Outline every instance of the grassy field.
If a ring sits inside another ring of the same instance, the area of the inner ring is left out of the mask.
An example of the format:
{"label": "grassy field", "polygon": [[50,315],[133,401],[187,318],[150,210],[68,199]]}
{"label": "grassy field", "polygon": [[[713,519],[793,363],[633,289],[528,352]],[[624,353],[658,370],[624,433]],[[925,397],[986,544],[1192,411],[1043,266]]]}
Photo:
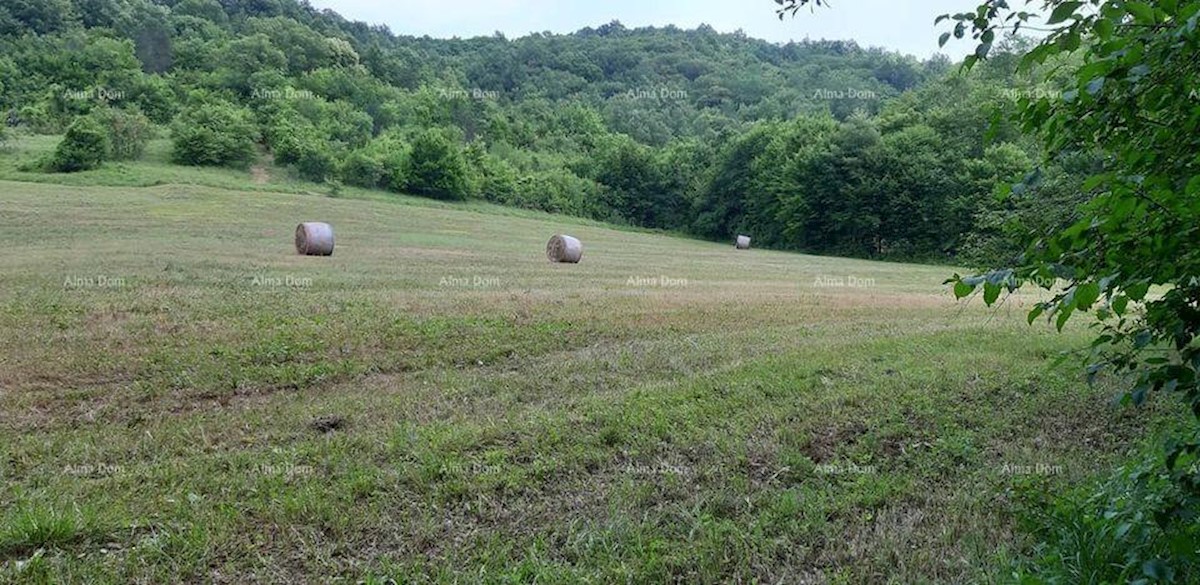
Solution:
{"label": "grassy field", "polygon": [[[72,186],[0,181],[0,581],[37,582],[686,582],[843,583],[1002,582],[1033,544],[1013,516],[1021,493],[1062,490],[1106,472],[1134,449],[1152,418],[1111,405],[1112,389],[1084,385],[1074,363],[1050,367],[1060,352],[1085,345],[1087,332],[1023,323],[1030,298],[1013,298],[1000,312],[955,303],[940,283],[954,270],[753,251],[477,204],[453,206],[352,190],[337,199],[281,178],[262,188],[248,172],[179,170],[157,185],[152,161],[72,176]],[[334,223],[338,249],[332,258],[298,258],[291,248],[293,228],[304,219]],[[542,254],[547,238],[563,231],[586,242],[582,265],[551,265]],[[12,157],[0,164],[0,178],[28,180]]]}

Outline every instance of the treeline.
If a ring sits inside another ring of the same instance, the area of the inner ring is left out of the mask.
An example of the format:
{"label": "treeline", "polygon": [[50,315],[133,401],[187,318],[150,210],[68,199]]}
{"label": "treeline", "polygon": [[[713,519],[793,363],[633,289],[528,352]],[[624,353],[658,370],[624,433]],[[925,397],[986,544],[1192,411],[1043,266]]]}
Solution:
{"label": "treeline", "polygon": [[[500,35],[460,41],[402,37],[291,0],[15,0],[0,7],[0,104],[11,127],[66,137],[54,156],[37,164],[48,171],[83,171],[107,160],[136,158],[157,127],[170,134],[178,164],[246,167],[267,153],[305,178],[448,199],[480,198],[504,204],[725,239],[742,231],[768,247],[878,258],[982,261],[1013,252],[1028,219],[1054,223],[1056,213],[1032,215],[1028,205],[993,198],[994,184],[1027,174],[1035,153],[1010,130],[991,124],[991,111],[1015,100],[1021,83],[1004,57],[963,78],[945,58],[925,62],[844,42],[807,42],[778,45],[704,27],[628,29],[616,23],[567,35],[538,34],[510,41]],[[1071,173],[1049,173],[1069,199]]]}

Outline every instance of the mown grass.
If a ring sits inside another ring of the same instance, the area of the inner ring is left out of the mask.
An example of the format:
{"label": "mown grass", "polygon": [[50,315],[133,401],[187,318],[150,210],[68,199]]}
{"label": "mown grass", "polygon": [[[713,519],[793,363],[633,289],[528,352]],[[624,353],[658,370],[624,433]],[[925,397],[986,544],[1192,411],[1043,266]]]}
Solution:
{"label": "mown grass", "polygon": [[[1111,405],[1112,388],[1086,386],[1072,366],[1050,367],[1060,352],[1085,345],[1087,330],[1024,325],[1028,297],[1013,298],[999,313],[956,304],[939,283],[953,270],[754,251],[473,204],[454,207],[370,192],[336,199],[285,184],[254,191],[250,173],[170,168],[189,184],[120,183],[106,168],[72,186],[0,181],[0,429],[0,576],[23,582],[723,582],[1001,582],[1035,544],[1013,516],[1017,493],[1057,491],[1104,474],[1140,446],[1143,434],[1174,414],[1169,407],[1134,413]],[[291,251],[292,229],[301,220],[330,221],[338,234],[333,258],[300,258]],[[585,240],[585,262],[576,266],[550,265],[541,252],[549,236],[564,230]],[[139,177],[159,172],[151,160],[130,165]],[[5,162],[0,176],[26,179]]]}

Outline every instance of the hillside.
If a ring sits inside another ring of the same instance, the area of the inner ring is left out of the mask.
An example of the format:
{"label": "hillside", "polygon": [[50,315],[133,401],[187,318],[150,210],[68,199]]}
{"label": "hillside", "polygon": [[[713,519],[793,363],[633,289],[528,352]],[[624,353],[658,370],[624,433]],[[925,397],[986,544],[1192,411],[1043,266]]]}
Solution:
{"label": "hillside", "polygon": [[[841,40],[774,44],[701,26],[628,29],[617,21],[572,32],[445,39],[406,37],[292,0],[4,0],[0,11],[0,583],[804,583],[1200,583],[1200,229],[1199,2],[1045,1],[1037,8],[977,0],[931,24],[942,40],[974,49],[962,63],[923,61]],[[928,5],[914,0],[835,14],[841,23],[898,33],[897,11]],[[337,242],[330,256],[309,256],[297,223],[330,222]],[[762,0],[767,17],[838,8],[823,0]],[[582,240],[582,262],[552,262],[554,249],[564,233]],[[516,31],[546,15],[504,1]],[[640,21],[627,4],[586,5]]]}
{"label": "hillside", "polygon": [[[137,159],[148,136],[172,139],[171,161],[180,165],[249,168],[268,158],[307,180],[454,200],[471,199],[637,226],[685,232],[717,241],[750,232],[763,247],[873,258],[985,262],[1017,250],[1027,224],[1056,226],[1062,213],[1023,214],[1020,203],[997,204],[993,185],[1018,179],[1033,168],[1038,150],[1005,122],[988,138],[989,122],[1031,84],[1014,74],[1014,58],[1002,56],[966,76],[944,59],[925,61],[840,41],[809,41],[780,45],[705,28],[626,28],[616,22],[571,33],[447,40],[403,37],[289,0],[253,1],[29,0],[0,9],[0,106],[15,134],[60,136],[78,122],[72,141],[91,136],[95,144],[66,150],[87,160],[45,159],[41,171],[77,171],[110,161]],[[1073,174],[1048,172],[1070,186]]]}
{"label": "hillside", "polygon": [[[491,206],[433,205],[419,199],[353,199],[179,185],[132,188],[2,182],[0,274],[0,423],[7,439],[0,443],[0,574],[23,581],[113,583],[134,581],[293,582],[337,579],[374,582],[424,575],[433,580],[767,581],[800,575],[833,581],[981,581],[1028,547],[1004,495],[1034,479],[1051,490],[1104,472],[1147,421],[1102,407],[1110,390],[1084,386],[1067,370],[1030,367],[1086,340],[1082,328],[1062,337],[1024,324],[1021,310],[1000,314],[957,306],[940,282],[951,269],[794,255],[677,239]],[[315,219],[334,223],[338,246],[332,258],[298,257],[291,248],[295,223]],[[547,237],[565,230],[586,242],[583,264],[551,265],[542,254]]]}

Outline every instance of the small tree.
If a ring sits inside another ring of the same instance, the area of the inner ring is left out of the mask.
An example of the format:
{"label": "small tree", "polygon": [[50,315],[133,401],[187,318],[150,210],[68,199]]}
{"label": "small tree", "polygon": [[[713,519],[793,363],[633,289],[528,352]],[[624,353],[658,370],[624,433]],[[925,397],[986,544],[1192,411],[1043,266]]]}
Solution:
{"label": "small tree", "polygon": [[383,186],[386,168],[383,160],[363,150],[358,150],[349,154],[343,162],[340,169],[340,176],[345,183],[356,186],[368,188],[375,188]]}
{"label": "small tree", "polygon": [[75,119],[69,127],[64,138],[57,147],[47,166],[51,170],[57,172],[75,172],[93,169],[99,167],[105,159],[110,148],[107,134],[103,126],[94,117],[83,116]]}
{"label": "small tree", "polygon": [[153,136],[154,128],[149,119],[138,110],[130,110],[111,108],[99,111],[95,114],[97,118],[106,129],[109,140],[108,160],[136,160],[141,158],[149,141]]}
{"label": "small tree", "polygon": [[447,137],[437,131],[425,131],[414,140],[406,165],[407,189],[416,194],[446,200],[459,200],[466,199],[470,189],[467,166],[461,152]]}
{"label": "small tree", "polygon": [[232,105],[221,103],[213,103],[191,108],[182,114],[173,126],[173,137],[174,141],[173,158],[176,163],[195,166],[220,166],[244,168],[254,159],[257,129],[249,112]]}
{"label": "small tree", "polygon": [[295,163],[298,172],[301,177],[308,180],[319,182],[335,177],[338,169],[337,160],[329,147],[322,143],[307,143],[300,153]]}

